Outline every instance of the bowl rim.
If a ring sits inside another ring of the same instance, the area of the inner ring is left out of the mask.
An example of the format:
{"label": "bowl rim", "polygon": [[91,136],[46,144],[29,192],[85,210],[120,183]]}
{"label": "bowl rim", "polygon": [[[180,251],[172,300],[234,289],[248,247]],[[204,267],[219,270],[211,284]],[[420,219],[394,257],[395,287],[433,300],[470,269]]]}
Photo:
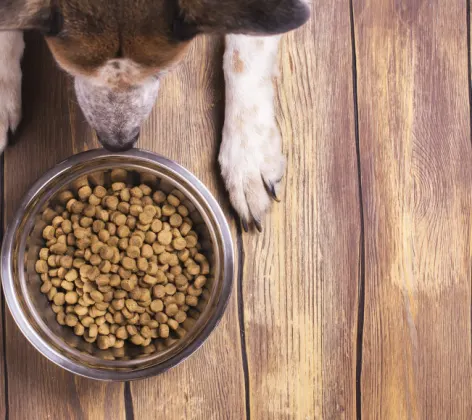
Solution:
{"label": "bowl rim", "polygon": [[107,158],[125,158],[130,157],[152,162],[165,167],[186,180],[202,196],[217,222],[217,234],[221,235],[222,253],[224,264],[221,292],[213,316],[208,319],[197,337],[179,352],[168,359],[159,364],[139,369],[126,371],[101,369],[91,366],[85,366],[68,358],[47,344],[27,321],[15,292],[14,281],[14,269],[13,250],[15,242],[15,234],[23,219],[23,213],[17,211],[6,230],[3,240],[0,257],[0,273],[6,303],[15,322],[24,336],[40,354],[55,364],[72,373],[91,379],[106,381],[127,381],[148,378],[164,372],[180,364],[199,349],[218,325],[228,305],[232,290],[234,278],[234,247],[231,233],[228,223],[220,206],[214,197],[207,188],[197,177],[184,167],[176,162],[156,153],[137,148],[124,152],[110,152],[103,149],[95,149],[75,154],[57,164],[42,175],[28,190],[21,201],[19,209],[26,208],[50,181],[85,161]]}

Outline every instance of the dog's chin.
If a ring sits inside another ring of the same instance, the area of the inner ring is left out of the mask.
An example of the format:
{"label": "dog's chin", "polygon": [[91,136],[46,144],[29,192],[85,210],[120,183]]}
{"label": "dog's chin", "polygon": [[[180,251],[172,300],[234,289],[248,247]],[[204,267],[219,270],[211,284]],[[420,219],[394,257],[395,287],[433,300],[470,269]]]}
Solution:
{"label": "dog's chin", "polygon": [[116,145],[102,144],[102,145],[107,151],[115,153],[126,152],[130,150],[134,147],[135,143],[127,143],[129,144],[121,145]]}
{"label": "dog's chin", "polygon": [[139,133],[140,135],[139,131],[131,140],[124,142],[114,142],[104,141],[98,134],[98,136],[99,141],[105,150],[115,153],[124,152],[128,151],[134,147],[139,139]]}

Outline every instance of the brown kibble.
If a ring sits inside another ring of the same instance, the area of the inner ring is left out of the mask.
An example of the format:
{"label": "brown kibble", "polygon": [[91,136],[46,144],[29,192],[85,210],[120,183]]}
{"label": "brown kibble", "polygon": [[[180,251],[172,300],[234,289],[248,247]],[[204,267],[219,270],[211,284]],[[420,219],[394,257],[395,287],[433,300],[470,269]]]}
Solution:
{"label": "brown kibble", "polygon": [[144,244],[141,249],[141,256],[145,258],[149,258],[153,255],[153,251],[152,247],[148,244]]}
{"label": "brown kibble", "polygon": [[65,302],[65,294],[61,292],[54,294],[53,301],[55,305],[63,306]]}
{"label": "brown kibble", "polygon": [[169,331],[169,326],[166,324],[161,324],[159,327],[159,337],[164,338],[165,338],[169,337],[170,329]]}
{"label": "brown kibble", "polygon": [[126,327],[124,326],[122,326],[118,328],[116,332],[116,337],[122,340],[124,340],[128,339],[129,335]]}
{"label": "brown kibble", "polygon": [[178,327],[179,329],[179,323],[174,319],[169,319],[167,323],[167,324],[171,329],[175,331]]}
{"label": "brown kibble", "polygon": [[136,345],[144,345],[142,344],[146,341],[145,340],[140,334],[136,334],[131,337],[131,342]]}
{"label": "brown kibble", "polygon": [[176,287],[172,284],[170,283],[165,286],[165,291],[167,295],[174,295],[176,292]]}
{"label": "brown kibble", "polygon": [[162,298],[166,296],[165,286],[164,286],[160,284],[153,287],[153,296],[156,298]]}
{"label": "brown kibble", "polygon": [[140,213],[139,214],[138,219],[141,224],[143,225],[147,225],[151,224],[152,221],[154,216],[144,211]]}
{"label": "brown kibble", "polygon": [[127,187],[120,192],[120,198],[125,202],[129,202],[131,197],[130,191]]}
{"label": "brown kibble", "polygon": [[72,314],[68,314],[67,316],[66,314],[65,321],[66,325],[70,327],[74,327],[77,325],[78,321],[78,319],[76,315]]}
{"label": "brown kibble", "polygon": [[107,191],[104,187],[99,185],[94,188],[93,193],[95,196],[101,199],[102,199],[107,195]]}
{"label": "brown kibble", "polygon": [[162,208],[162,215],[165,216],[172,216],[175,212],[176,214],[176,209],[174,206],[167,204],[165,204]]}
{"label": "brown kibble", "polygon": [[129,241],[129,246],[138,248],[138,252],[140,247],[141,248],[143,244],[143,238],[142,238],[134,233],[131,237]]}
{"label": "brown kibble", "polygon": [[187,235],[185,238],[187,243],[187,247],[190,248],[194,248],[197,244],[198,241],[196,237],[195,236]]}
{"label": "brown kibble", "polygon": [[172,242],[174,249],[180,251],[185,249],[187,244],[186,240],[184,238],[181,237],[174,239]]}
{"label": "brown kibble", "polygon": [[136,270],[136,261],[133,259],[129,257],[125,256],[124,258],[123,256],[121,263],[123,267],[127,270],[133,271]]}
{"label": "brown kibble", "polygon": [[57,314],[56,319],[59,324],[61,325],[65,325],[65,318],[66,316],[64,312],[62,311],[58,313]]}
{"label": "brown kibble", "polygon": [[201,275],[195,279],[195,280],[193,284],[195,288],[200,289],[204,287],[206,283],[207,280],[205,276]]}
{"label": "brown kibble", "polygon": [[126,188],[126,184],[123,182],[114,182],[111,186],[113,192],[116,192],[124,190]]}
{"label": "brown kibble", "polygon": [[155,242],[157,237],[156,233],[155,233],[151,231],[147,231],[145,235],[145,241],[146,243],[151,245]]}
{"label": "brown kibble", "polygon": [[150,305],[150,309],[155,313],[162,312],[164,308],[164,304],[163,304],[162,300],[158,299],[154,300],[153,300]]}
{"label": "brown kibble", "polygon": [[196,264],[189,264],[187,267],[187,272],[193,276],[200,274],[200,266]]}
{"label": "brown kibble", "polygon": [[186,304],[189,306],[194,307],[198,305],[198,298],[195,296],[187,295],[186,300]]}
{"label": "brown kibble", "polygon": [[130,236],[130,230],[128,226],[124,225],[117,227],[117,233],[118,237],[123,238]]}
{"label": "brown kibble", "polygon": [[165,202],[167,197],[165,193],[161,191],[156,191],[153,195],[153,199],[156,204],[161,204]]}
{"label": "brown kibble", "polygon": [[97,340],[97,345],[101,350],[105,350],[109,348],[110,346],[109,338],[106,336],[99,336]]}
{"label": "brown kibble", "polygon": [[178,227],[182,225],[182,220],[183,222],[182,216],[181,216],[178,214],[173,214],[169,219],[169,224],[173,227]]}
{"label": "brown kibble", "polygon": [[104,298],[103,294],[97,290],[93,290],[90,294],[91,299],[95,302],[103,302]]}
{"label": "brown kibble", "polygon": [[114,255],[114,251],[112,247],[106,246],[102,246],[100,249],[100,257],[105,260],[110,260],[112,259]]}
{"label": "brown kibble", "polygon": [[84,334],[85,330],[84,326],[80,323],[77,323],[74,328],[74,333],[78,336],[82,336]]}
{"label": "brown kibble", "polygon": [[85,185],[78,190],[78,194],[79,198],[83,201],[87,201],[88,199],[92,194],[92,190],[89,185]]}
{"label": "brown kibble", "polygon": [[158,240],[161,245],[167,245],[171,244],[173,237],[172,238],[172,233],[169,231],[162,231],[158,233]]}
{"label": "brown kibble", "polygon": [[174,317],[174,318],[179,324],[184,322],[186,320],[187,316],[187,315],[184,311],[180,310],[179,310],[175,316]]}
{"label": "brown kibble", "polygon": [[78,296],[77,292],[73,291],[68,291],[65,295],[65,302],[70,305],[75,305],[78,301]]}
{"label": "brown kibble", "polygon": [[167,316],[172,317],[179,311],[178,307],[175,303],[171,303],[166,307],[165,312]]}
{"label": "brown kibble", "polygon": [[49,270],[48,264],[46,261],[42,260],[38,260],[35,265],[35,269],[38,274],[41,274],[48,273],[48,268]]}

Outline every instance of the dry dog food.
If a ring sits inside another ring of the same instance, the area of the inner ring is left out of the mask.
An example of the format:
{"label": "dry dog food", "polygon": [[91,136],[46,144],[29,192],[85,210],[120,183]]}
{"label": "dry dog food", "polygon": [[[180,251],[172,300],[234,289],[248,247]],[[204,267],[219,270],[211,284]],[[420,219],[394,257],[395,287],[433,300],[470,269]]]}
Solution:
{"label": "dry dog food", "polygon": [[201,295],[208,292],[205,288],[210,268],[207,258],[199,251],[201,247],[187,208],[181,202],[183,196],[177,191],[168,194],[144,184],[134,186],[129,183],[130,175],[120,168],[111,172],[109,185],[90,185],[87,177],[77,180],[71,189],[60,193],[58,197],[59,205],[44,211],[43,218],[48,224],[42,231],[45,244],[41,250],[35,267],[42,280],[41,292],[47,296],[59,324],[72,328],[75,334],[105,350],[110,348],[122,349],[126,341],[145,348],[145,354],[156,351],[155,341],[182,338],[193,324],[188,316],[198,306]]}

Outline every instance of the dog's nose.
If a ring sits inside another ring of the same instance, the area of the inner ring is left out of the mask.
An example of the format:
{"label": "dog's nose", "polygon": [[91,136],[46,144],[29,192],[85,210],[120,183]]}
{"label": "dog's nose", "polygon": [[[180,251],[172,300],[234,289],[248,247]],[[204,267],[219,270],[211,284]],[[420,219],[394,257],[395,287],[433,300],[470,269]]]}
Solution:
{"label": "dog's nose", "polygon": [[136,143],[139,139],[140,133],[139,127],[138,129],[133,130],[131,135],[127,135],[125,136],[121,134],[115,135],[105,135],[102,133],[97,132],[97,136],[99,141],[104,148],[112,152],[122,152],[130,150]]}

